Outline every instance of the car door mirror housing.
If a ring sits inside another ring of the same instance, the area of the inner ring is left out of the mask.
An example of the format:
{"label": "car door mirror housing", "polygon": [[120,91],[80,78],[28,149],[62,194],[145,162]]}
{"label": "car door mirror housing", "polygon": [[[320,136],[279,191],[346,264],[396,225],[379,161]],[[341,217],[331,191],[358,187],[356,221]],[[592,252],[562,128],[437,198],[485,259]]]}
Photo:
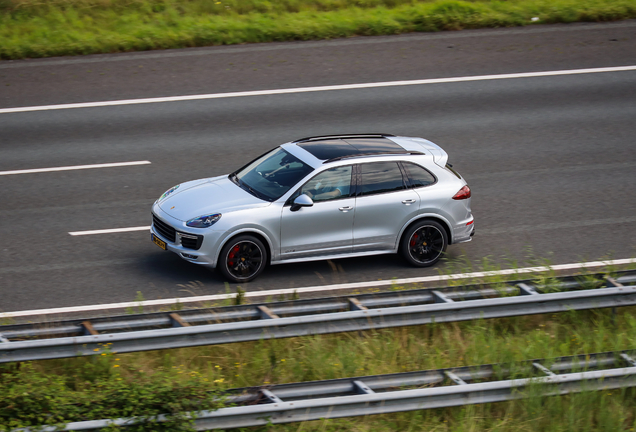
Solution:
{"label": "car door mirror housing", "polygon": [[310,207],[314,205],[313,201],[309,196],[305,194],[301,194],[301,195],[294,199],[293,203],[290,209],[292,211],[297,211],[301,209],[303,207]]}

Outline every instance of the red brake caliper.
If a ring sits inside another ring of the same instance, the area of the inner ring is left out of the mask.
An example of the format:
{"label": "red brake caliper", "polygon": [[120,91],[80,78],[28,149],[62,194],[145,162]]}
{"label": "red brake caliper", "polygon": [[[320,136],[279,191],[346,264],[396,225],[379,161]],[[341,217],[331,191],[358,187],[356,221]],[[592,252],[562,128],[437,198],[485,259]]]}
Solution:
{"label": "red brake caliper", "polygon": [[233,247],[229,255],[228,256],[228,264],[231,268],[234,265],[234,261],[233,260],[237,252],[238,254],[239,250],[239,246],[237,245],[234,247]]}
{"label": "red brake caliper", "polygon": [[414,233],[411,239],[410,244],[411,247],[415,246],[417,238],[418,238],[418,234],[416,233]]}

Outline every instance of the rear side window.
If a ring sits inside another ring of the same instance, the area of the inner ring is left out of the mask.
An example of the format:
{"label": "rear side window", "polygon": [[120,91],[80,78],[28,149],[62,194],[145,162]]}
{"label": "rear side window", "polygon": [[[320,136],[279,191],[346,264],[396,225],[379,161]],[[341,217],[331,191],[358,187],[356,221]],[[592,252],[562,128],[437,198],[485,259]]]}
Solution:
{"label": "rear side window", "polygon": [[401,190],[405,188],[403,177],[397,162],[379,162],[360,165],[360,176],[359,195],[363,196]]}
{"label": "rear side window", "polygon": [[416,188],[430,185],[436,182],[436,178],[428,171],[424,168],[416,164],[411,163],[403,162],[403,165],[406,171],[410,181],[412,187]]}

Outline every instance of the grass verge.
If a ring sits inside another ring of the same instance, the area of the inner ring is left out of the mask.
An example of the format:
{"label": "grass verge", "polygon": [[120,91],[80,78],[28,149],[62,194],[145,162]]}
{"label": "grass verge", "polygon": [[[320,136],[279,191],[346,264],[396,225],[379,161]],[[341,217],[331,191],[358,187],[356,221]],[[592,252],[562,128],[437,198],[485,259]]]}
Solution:
{"label": "grass verge", "polygon": [[410,32],[425,32],[493,27],[519,26],[534,23],[567,23],[579,21],[605,21],[636,18],[636,3],[632,0],[477,0],[471,1],[449,0],[418,1],[412,0],[284,0],[273,2],[265,0],[51,0],[42,2],[35,0],[0,0],[0,59],[12,59],[116,52],[262,42],[341,38],[364,35],[386,35]]}
{"label": "grass verge", "polygon": [[[349,377],[492,363],[507,363],[530,359],[636,348],[636,307],[621,308],[616,316],[608,309],[411,327],[351,333],[274,340],[152,352],[116,354],[105,345],[100,356],[0,366],[0,425],[18,425],[51,423],[51,417],[61,422],[86,416],[110,417],[179,411],[174,409],[207,408],[211,402],[204,391],[217,392],[226,388]],[[437,431],[565,431],[629,430],[636,427],[636,391],[626,389],[547,398],[537,396],[528,400],[345,419],[329,420],[262,428],[259,430],[354,431],[432,430]],[[192,405],[175,405],[190,400]],[[187,428],[186,423],[174,423],[180,427]],[[167,397],[171,391],[179,397]],[[161,430],[156,425],[147,430]]]}

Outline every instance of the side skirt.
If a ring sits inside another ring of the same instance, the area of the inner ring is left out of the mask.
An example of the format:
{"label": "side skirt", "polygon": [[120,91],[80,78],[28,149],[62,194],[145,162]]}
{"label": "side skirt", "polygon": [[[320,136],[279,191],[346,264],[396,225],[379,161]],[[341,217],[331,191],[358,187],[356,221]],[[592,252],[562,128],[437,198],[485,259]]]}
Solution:
{"label": "side skirt", "polygon": [[314,256],[310,257],[296,258],[292,259],[271,261],[270,265],[305,262],[326,260],[333,259],[349,258],[356,257],[376,255],[398,253],[397,249],[392,250],[370,251],[352,253],[348,253],[328,255]]}

